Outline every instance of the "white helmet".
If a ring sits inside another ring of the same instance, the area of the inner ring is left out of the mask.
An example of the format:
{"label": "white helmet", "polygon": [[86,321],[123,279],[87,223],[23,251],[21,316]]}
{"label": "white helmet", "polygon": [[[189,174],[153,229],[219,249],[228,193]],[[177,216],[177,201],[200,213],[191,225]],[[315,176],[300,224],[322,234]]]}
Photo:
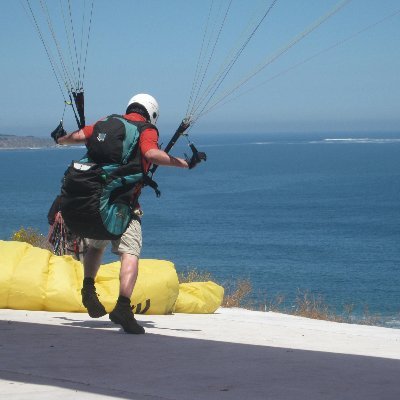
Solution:
{"label": "white helmet", "polygon": [[145,108],[148,113],[150,118],[150,122],[153,124],[156,124],[159,114],[159,107],[158,103],[155,98],[150,95],[146,94],[137,94],[130,99],[128,103],[127,108],[133,103],[137,103],[141,105]]}

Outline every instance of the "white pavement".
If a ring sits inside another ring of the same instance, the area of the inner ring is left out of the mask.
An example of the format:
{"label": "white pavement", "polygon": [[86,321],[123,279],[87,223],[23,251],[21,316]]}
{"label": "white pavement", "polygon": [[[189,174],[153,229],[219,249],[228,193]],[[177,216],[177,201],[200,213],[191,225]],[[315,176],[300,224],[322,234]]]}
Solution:
{"label": "white pavement", "polygon": [[0,399],[135,399],[139,400],[192,399],[273,399],[319,400],[331,399],[400,400],[400,330],[320,321],[274,313],[257,312],[238,309],[219,309],[217,313],[209,315],[178,314],[165,316],[136,316],[146,330],[146,335],[127,335],[105,317],[93,321],[85,314],[0,310]]}

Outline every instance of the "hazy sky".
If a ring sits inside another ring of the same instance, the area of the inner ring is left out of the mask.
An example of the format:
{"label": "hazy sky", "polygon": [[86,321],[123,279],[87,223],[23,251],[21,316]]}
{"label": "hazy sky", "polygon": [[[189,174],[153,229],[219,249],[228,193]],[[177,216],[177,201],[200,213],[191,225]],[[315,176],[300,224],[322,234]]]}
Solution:
{"label": "hazy sky", "polygon": [[[197,134],[204,132],[342,132],[369,131],[373,132],[400,131],[400,13],[372,27],[377,22],[400,9],[400,0],[353,0],[339,12],[265,68],[232,96],[233,100],[216,108],[199,120],[193,131]],[[123,113],[130,97],[139,92],[150,92],[160,101],[159,128],[165,132],[176,128],[186,113],[210,4],[209,0],[114,0],[95,0],[84,85],[87,123],[110,113]],[[19,0],[0,0],[1,86],[0,134],[47,135],[57,124],[63,113],[63,98],[37,34]],[[249,75],[260,65],[270,60],[322,16],[327,14],[339,1],[335,0],[278,0],[215,95],[214,99]],[[273,1],[249,0],[233,0],[228,16],[209,67],[210,75],[205,77],[204,83],[208,83],[232,48],[239,45],[241,34],[251,18],[259,14]],[[63,27],[61,13],[55,14],[59,1],[47,1],[56,30]],[[41,19],[39,25],[48,36],[48,30],[38,0],[29,0]],[[76,129],[71,112],[67,109],[65,123],[67,130]],[[224,9],[227,0],[216,0],[213,10]],[[70,0],[74,11],[85,1]],[[82,25],[80,19],[74,23],[78,32]],[[60,45],[67,51],[67,45],[60,38]],[[371,26],[366,32],[357,33]]]}

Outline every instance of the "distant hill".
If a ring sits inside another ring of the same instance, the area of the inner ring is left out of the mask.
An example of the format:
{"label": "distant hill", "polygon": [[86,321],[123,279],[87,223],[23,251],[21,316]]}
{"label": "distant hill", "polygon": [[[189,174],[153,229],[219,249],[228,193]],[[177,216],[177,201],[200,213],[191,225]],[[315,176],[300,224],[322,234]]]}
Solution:
{"label": "distant hill", "polygon": [[0,134],[0,149],[28,148],[37,148],[54,147],[55,145],[54,141],[50,138],[45,138],[30,136],[26,136],[6,135]]}

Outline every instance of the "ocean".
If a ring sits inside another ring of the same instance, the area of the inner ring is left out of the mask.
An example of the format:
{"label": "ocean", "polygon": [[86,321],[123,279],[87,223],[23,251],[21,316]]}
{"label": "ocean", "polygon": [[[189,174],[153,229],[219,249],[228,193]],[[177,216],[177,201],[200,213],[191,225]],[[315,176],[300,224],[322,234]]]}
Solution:
{"label": "ocean", "polygon": [[[158,200],[150,188],[142,194],[144,245],[141,257],[163,259],[173,261],[179,271],[195,268],[200,271],[208,271],[219,283],[230,284],[242,279],[251,281],[253,289],[250,299],[263,305],[282,295],[286,307],[292,307],[297,296],[306,292],[322,298],[325,303],[339,312],[347,305],[354,305],[354,318],[363,318],[366,312],[378,316],[384,326],[400,327],[400,134],[333,135],[299,134],[195,135],[197,148],[207,153],[208,161],[190,171],[172,168],[159,168],[155,177],[163,194]],[[46,215],[53,200],[59,191],[61,178],[68,164],[83,155],[84,148],[60,148],[29,150],[0,150],[0,239],[8,240],[14,231],[22,227],[34,227],[46,235],[48,230]],[[180,155],[189,150],[183,142],[173,150],[173,154]],[[115,257],[109,251],[104,262],[114,261]]]}

